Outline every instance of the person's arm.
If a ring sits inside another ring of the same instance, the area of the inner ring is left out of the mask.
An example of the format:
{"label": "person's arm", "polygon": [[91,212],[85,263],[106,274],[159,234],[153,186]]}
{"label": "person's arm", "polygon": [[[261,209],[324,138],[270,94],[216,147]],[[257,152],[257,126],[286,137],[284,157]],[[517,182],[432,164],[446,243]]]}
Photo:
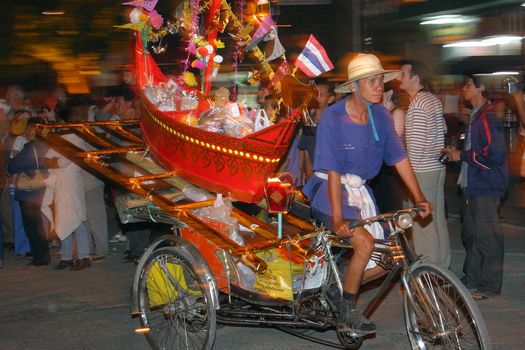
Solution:
{"label": "person's arm", "polygon": [[407,187],[412,196],[414,200],[415,206],[422,206],[426,209],[418,214],[424,218],[431,214],[432,210],[432,204],[426,200],[426,199],[420,188],[408,158],[405,158],[394,165],[403,181]]}
{"label": "person's arm", "polygon": [[518,91],[518,92],[512,95],[515,101],[518,114],[521,125],[525,125],[525,104],[524,95],[522,91]]}
{"label": "person's arm", "polygon": [[341,176],[338,172],[332,171],[328,171],[328,185],[329,199],[332,211],[332,225],[334,232],[341,236],[346,236],[353,237],[352,230],[348,227],[348,223],[344,220],[344,216],[342,204]]}
{"label": "person's arm", "polygon": [[305,181],[309,179],[310,177],[314,175],[313,166],[312,162],[307,151],[301,151],[301,153],[303,156],[304,168],[303,168],[305,179]]}
{"label": "person's arm", "polygon": [[111,97],[107,104],[102,108],[102,110],[103,112],[112,113],[116,107],[116,97]]}
{"label": "person's arm", "polygon": [[506,145],[501,124],[497,118],[489,112],[483,114],[479,117],[479,121],[484,124],[481,129],[482,133],[479,134],[479,147],[468,150],[461,150],[447,148],[442,151],[449,156],[449,160],[454,161],[465,161],[471,166],[485,170],[498,166],[504,163],[506,159]]}

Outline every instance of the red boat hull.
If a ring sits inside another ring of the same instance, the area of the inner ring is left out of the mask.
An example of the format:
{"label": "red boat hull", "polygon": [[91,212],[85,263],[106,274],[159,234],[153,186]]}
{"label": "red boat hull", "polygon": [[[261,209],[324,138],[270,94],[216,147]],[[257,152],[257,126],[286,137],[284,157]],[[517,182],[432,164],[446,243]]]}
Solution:
{"label": "red boat hull", "polygon": [[278,123],[263,130],[240,139],[234,138],[221,134],[206,131],[181,123],[172,116],[176,114],[184,114],[188,112],[160,112],[146,99],[142,98],[143,118],[141,122],[141,128],[147,144],[154,157],[166,167],[191,183],[217,193],[228,194],[241,201],[254,203],[260,201],[264,195],[264,184],[267,178],[272,176],[277,169],[282,157],[286,152],[297,123],[287,121]]}

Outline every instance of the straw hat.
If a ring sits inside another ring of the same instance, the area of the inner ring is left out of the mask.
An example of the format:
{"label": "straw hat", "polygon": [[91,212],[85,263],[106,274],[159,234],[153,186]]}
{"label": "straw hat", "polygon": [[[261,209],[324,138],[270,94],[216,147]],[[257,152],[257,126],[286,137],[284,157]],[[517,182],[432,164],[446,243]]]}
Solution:
{"label": "straw hat", "polygon": [[348,80],[335,89],[335,93],[348,93],[352,92],[350,88],[353,83],[358,80],[380,74],[384,74],[384,82],[386,82],[396,78],[399,73],[399,70],[385,70],[376,56],[372,54],[367,54],[359,53],[348,63]]}

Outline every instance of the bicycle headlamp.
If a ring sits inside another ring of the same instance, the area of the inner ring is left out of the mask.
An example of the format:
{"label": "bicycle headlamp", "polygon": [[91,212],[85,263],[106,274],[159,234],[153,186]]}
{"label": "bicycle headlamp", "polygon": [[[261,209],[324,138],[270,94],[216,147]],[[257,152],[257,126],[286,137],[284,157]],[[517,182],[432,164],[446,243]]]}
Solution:
{"label": "bicycle headlamp", "polygon": [[407,213],[400,213],[398,216],[397,214],[395,220],[397,226],[402,229],[407,229],[411,227],[413,223],[413,218],[411,214]]}

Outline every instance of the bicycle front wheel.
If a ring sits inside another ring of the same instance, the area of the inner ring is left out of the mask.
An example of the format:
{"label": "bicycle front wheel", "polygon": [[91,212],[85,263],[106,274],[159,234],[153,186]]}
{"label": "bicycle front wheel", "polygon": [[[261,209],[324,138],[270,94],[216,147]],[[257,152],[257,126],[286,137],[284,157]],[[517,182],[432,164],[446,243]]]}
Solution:
{"label": "bicycle front wheel", "polygon": [[211,301],[212,297],[210,287],[206,280],[205,275],[210,273],[208,267],[186,251],[177,247],[165,247],[154,251],[147,260],[142,271],[138,289],[139,307],[141,312],[140,321],[144,329],[144,335],[153,349],[164,350],[177,350],[181,349],[210,350],[215,340],[216,324],[216,314]]}
{"label": "bicycle front wheel", "polygon": [[483,318],[476,304],[468,291],[458,279],[451,272],[433,264],[423,263],[412,266],[405,276],[405,286],[406,290],[404,300],[405,319],[408,336],[413,349],[423,350],[432,349],[491,349],[489,335]]}

